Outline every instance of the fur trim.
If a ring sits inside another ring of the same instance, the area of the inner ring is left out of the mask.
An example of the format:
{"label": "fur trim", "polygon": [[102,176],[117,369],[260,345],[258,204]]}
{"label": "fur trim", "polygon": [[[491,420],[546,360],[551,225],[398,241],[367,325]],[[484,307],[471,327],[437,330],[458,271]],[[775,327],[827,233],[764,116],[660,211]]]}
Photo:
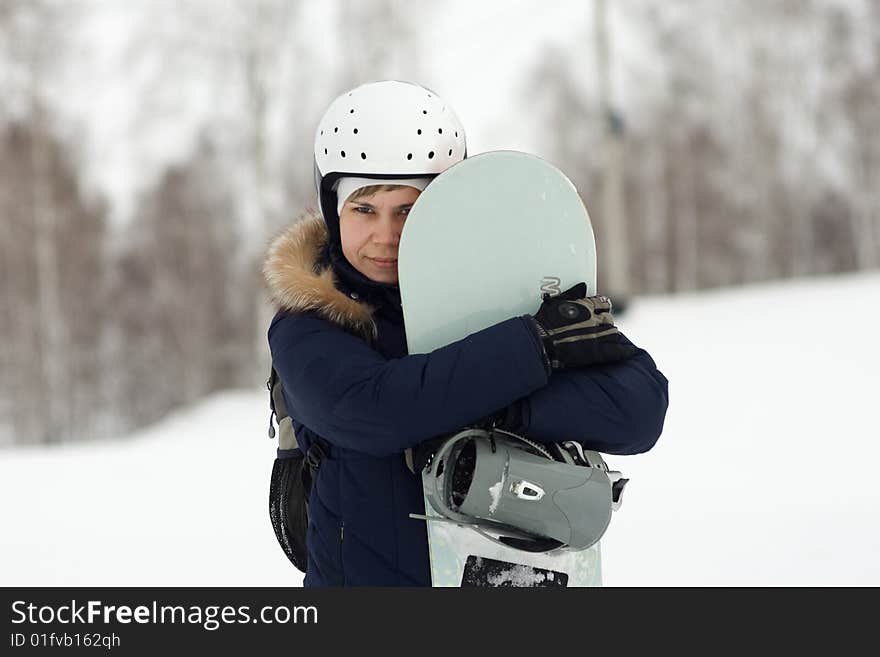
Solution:
{"label": "fur trim", "polygon": [[322,217],[310,212],[282,232],[271,241],[263,268],[263,275],[273,302],[281,309],[293,312],[315,311],[325,319],[368,338],[375,338],[377,330],[372,317],[374,309],[370,305],[356,301],[337,289],[332,270],[328,265],[316,273],[316,266],[320,254],[328,239],[327,229]]}

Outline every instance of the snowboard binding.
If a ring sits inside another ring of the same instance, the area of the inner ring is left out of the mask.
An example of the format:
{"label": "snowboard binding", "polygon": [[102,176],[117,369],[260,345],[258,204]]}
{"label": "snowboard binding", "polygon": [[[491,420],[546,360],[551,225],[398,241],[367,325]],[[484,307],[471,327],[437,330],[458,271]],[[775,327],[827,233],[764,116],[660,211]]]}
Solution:
{"label": "snowboard binding", "polygon": [[472,428],[456,433],[441,444],[425,468],[425,496],[431,506],[442,518],[424,517],[430,521],[446,521],[468,527],[496,543],[528,552],[552,552],[564,550],[584,550],[598,542],[608,527],[612,511],[620,507],[623,489],[628,481],[618,472],[611,472],[599,453],[585,450],[579,443],[571,441],[553,444],[539,444],[513,433],[496,428],[489,430]]}

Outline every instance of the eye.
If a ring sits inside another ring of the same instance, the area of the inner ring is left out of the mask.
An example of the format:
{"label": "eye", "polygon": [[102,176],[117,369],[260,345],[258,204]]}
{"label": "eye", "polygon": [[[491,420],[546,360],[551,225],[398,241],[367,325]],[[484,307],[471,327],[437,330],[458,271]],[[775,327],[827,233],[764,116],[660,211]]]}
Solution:
{"label": "eye", "polygon": [[372,208],[371,208],[364,206],[356,206],[353,210],[357,213],[365,214],[369,214],[372,212]]}
{"label": "eye", "polygon": [[405,216],[407,216],[409,213],[411,209],[411,207],[403,207],[405,208],[401,208],[400,213]]}

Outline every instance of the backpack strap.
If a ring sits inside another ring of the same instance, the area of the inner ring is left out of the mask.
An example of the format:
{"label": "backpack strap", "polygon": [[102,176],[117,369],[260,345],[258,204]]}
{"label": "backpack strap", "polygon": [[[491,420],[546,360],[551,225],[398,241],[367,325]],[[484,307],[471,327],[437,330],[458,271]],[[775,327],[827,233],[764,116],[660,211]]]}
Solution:
{"label": "backpack strap", "polygon": [[[282,381],[272,365],[267,385],[270,392],[270,404],[269,437],[274,438],[276,434],[272,418],[278,423],[278,448],[279,456],[283,456],[284,452],[299,448],[291,418],[288,414],[283,394]],[[309,466],[313,481],[323,456],[327,455],[330,446],[323,438],[317,437],[312,443],[306,455],[306,460]]]}
{"label": "backpack strap", "polygon": [[283,395],[281,380],[273,366],[271,370],[267,385],[270,392],[270,411],[269,429],[268,436],[275,439],[276,433],[273,423],[273,418],[278,422],[278,451],[292,450],[298,448],[298,444],[292,423],[292,419],[288,415]]}

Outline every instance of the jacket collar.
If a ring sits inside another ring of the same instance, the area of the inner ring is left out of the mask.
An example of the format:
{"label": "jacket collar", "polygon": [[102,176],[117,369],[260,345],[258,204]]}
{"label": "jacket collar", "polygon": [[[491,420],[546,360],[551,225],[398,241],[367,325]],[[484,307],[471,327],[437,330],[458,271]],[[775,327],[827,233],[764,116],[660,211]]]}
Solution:
{"label": "jacket collar", "polygon": [[295,312],[313,311],[325,319],[370,339],[375,339],[377,332],[376,325],[373,318],[374,306],[358,300],[338,289],[338,281],[330,264],[326,257],[328,232],[322,217],[313,213],[309,213],[283,231],[271,241],[263,267],[263,275],[272,300],[280,310]]}

